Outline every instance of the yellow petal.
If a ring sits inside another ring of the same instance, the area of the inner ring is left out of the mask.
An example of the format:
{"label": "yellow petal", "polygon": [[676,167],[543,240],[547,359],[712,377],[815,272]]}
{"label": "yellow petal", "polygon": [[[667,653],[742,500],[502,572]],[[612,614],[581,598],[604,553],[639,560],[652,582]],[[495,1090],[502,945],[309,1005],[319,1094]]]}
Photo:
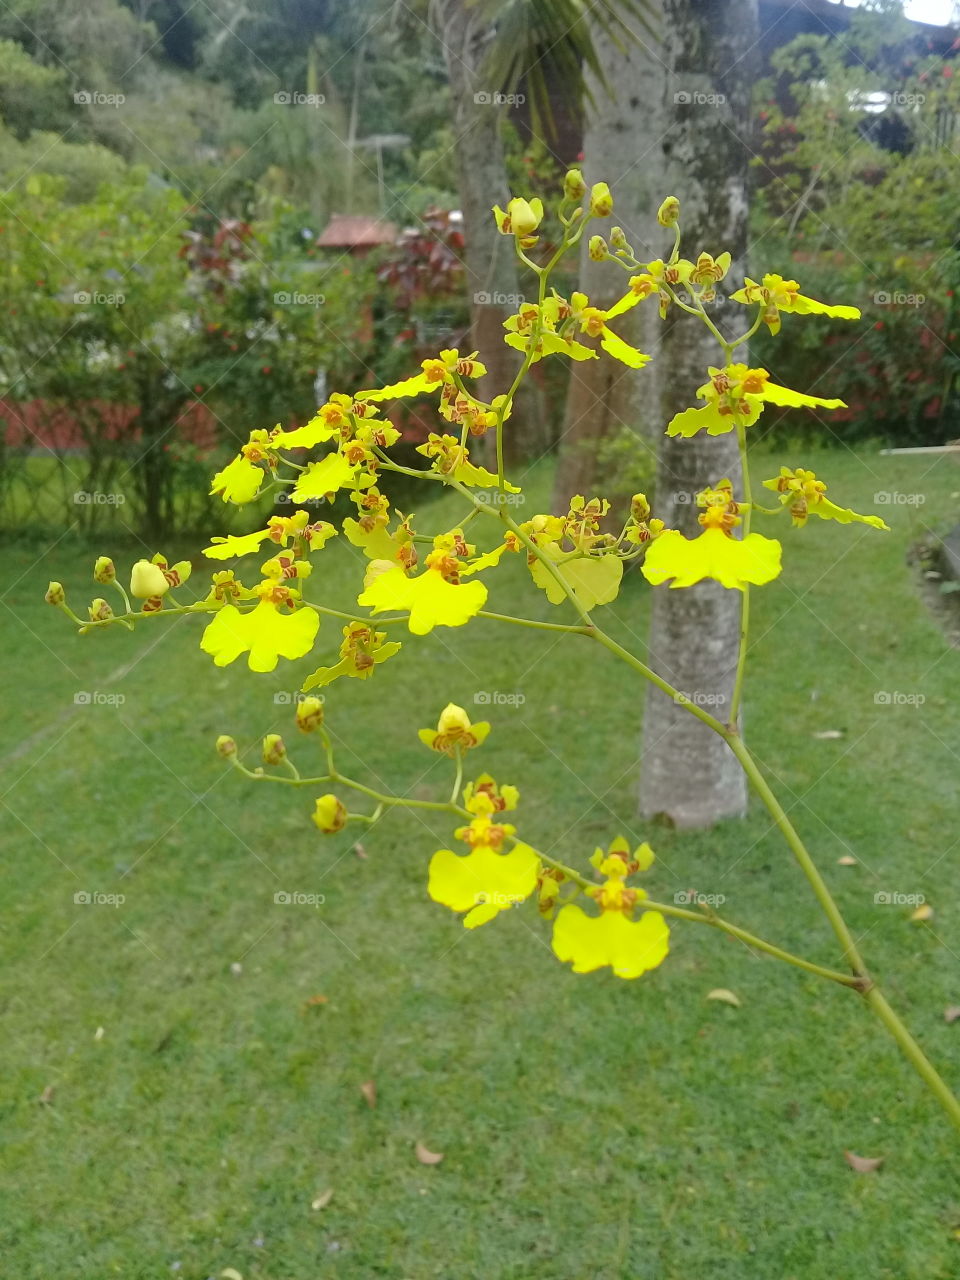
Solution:
{"label": "yellow petal", "polygon": [[214,476],[210,491],[211,495],[219,493],[223,501],[241,505],[252,501],[256,496],[264,478],[264,471],[240,453],[229,464]]}
{"label": "yellow petal", "polygon": [[651,358],[626,342],[604,325],[602,330],[601,347],[610,355],[629,367],[636,369],[642,368]]}
{"label": "yellow petal", "polygon": [[305,471],[301,473],[291,496],[295,502],[302,502],[312,498],[321,498],[353,484],[356,468],[338,453],[331,453],[318,462],[310,463]]}
{"label": "yellow petal", "polygon": [[781,544],[753,532],[743,539],[735,539],[716,528],[709,528],[696,538],[688,539],[676,531],[666,531],[649,545],[642,567],[643,576],[656,586],[672,578],[671,588],[688,587],[705,578],[712,578],[728,588],[742,590],[747,583],[761,585],[778,577],[781,567]]}
{"label": "yellow petal", "polygon": [[[586,610],[612,602],[618,595],[623,573],[623,564],[619,557],[611,554],[569,560],[557,564],[557,570]],[[534,583],[545,591],[548,599],[552,604],[561,604],[567,597],[563,589],[542,561],[537,560],[529,567]]]}
{"label": "yellow petal", "polygon": [[524,900],[535,890],[539,868],[539,860],[535,852],[524,844],[518,843],[508,853],[502,854],[480,844],[464,857],[449,850],[439,850],[430,861],[428,892],[433,900],[458,912],[471,911],[476,907],[493,908],[492,912],[483,911],[483,919],[476,919],[471,927]]}
{"label": "yellow petal", "polygon": [[638,920],[632,921],[620,911],[604,911],[598,916],[587,915],[577,904],[567,904],[558,912],[554,925],[552,944],[554,952],[561,961],[572,963],[574,972],[585,973],[609,965],[618,977],[635,978],[662,963],[669,950],[669,932],[662,913],[654,911],[644,912]]}
{"label": "yellow petal", "polygon": [[401,567],[397,566],[379,574],[358,598],[358,604],[371,608],[374,613],[393,610],[409,610],[408,629],[415,634],[428,634],[436,625],[453,626],[463,625],[483,607],[487,597],[487,588],[479,581],[456,585],[446,582],[436,569],[428,569],[416,577],[408,578]]}
{"label": "yellow petal", "polygon": [[442,382],[429,380],[424,372],[422,372],[409,378],[379,389],[357,392],[356,399],[360,401],[380,401],[397,398],[409,397],[436,390],[441,386]]}
{"label": "yellow petal", "polygon": [[284,430],[276,433],[272,438],[272,443],[285,448],[309,448],[332,439],[338,435],[338,428],[329,425],[323,418],[318,415],[302,426],[289,431]]}
{"label": "yellow petal", "polygon": [[247,555],[258,551],[262,542],[270,536],[270,530],[261,530],[247,535],[228,535],[224,537],[213,536],[211,540],[212,545],[203,549],[202,554],[208,558],[220,560]]}
{"label": "yellow petal", "polygon": [[841,508],[824,497],[808,506],[808,513],[824,519],[831,519],[841,523],[860,522],[881,530],[890,531],[888,527],[881,517],[874,515],[861,515],[849,509]]}
{"label": "yellow petal", "polygon": [[232,662],[243,653],[249,651],[248,664],[251,670],[262,672],[275,670],[279,657],[295,659],[305,655],[312,647],[320,622],[319,614],[308,608],[301,608],[292,613],[282,613],[270,602],[262,599],[252,611],[241,613],[234,605],[228,605],[218,612],[205,630],[201,642],[201,649],[212,656],[216,665],[224,666]]}
{"label": "yellow petal", "polygon": [[844,305],[828,305],[799,293],[792,304],[779,304],[781,311],[802,314],[821,314],[836,318],[856,320],[861,318],[861,311],[856,307]]}
{"label": "yellow petal", "polygon": [[804,394],[772,383],[766,382],[760,396],[762,400],[779,406],[790,407],[814,407],[818,406],[833,409],[846,407],[845,402],[835,398],[830,399]]}

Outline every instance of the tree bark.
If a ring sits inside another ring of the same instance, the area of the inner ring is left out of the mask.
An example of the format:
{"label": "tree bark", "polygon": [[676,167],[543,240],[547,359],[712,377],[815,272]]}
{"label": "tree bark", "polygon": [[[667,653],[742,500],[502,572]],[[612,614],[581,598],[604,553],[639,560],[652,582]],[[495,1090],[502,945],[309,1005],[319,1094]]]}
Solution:
{"label": "tree bark", "polygon": [[[615,195],[612,225],[620,225],[639,259],[657,256],[655,213],[662,198],[659,111],[665,91],[662,6],[659,0],[651,0],[649,19],[654,35],[638,31],[636,41],[617,44],[596,23],[591,37],[606,78],[606,88],[587,70],[583,171],[587,183],[607,181]],[[636,436],[636,452],[649,455],[649,473],[655,471],[655,439],[661,428],[657,404],[655,364],[637,372],[606,357],[572,364],[554,492],[553,510],[564,511],[573,494],[601,494],[616,504],[636,488],[611,459],[604,457],[604,446],[626,431]],[[625,292],[628,276],[613,264],[593,262],[589,257],[587,236],[581,246],[580,287],[595,305],[606,308]],[[617,320],[616,332],[641,349],[652,353],[658,339],[658,317],[652,304],[637,307]]]}
{"label": "tree bark", "polygon": [[[503,323],[518,307],[521,295],[513,238],[499,234],[491,209],[495,203],[504,208],[510,199],[501,131],[502,106],[496,105],[492,87],[482,81],[483,60],[494,31],[466,0],[438,0],[433,9],[434,24],[443,49],[454,108],[455,153],[458,187],[464,223],[467,287],[470,298],[472,347],[478,350],[489,372],[476,384],[480,395],[488,400],[508,390],[521,364],[520,354],[504,343]],[[508,466],[536,461],[546,447],[546,435],[535,409],[535,396],[521,393],[504,432],[504,457]]]}
{"label": "tree bark", "polygon": [[[734,260],[727,278],[739,282],[746,266],[749,153],[746,143],[752,75],[748,57],[757,35],[757,0],[664,0],[666,62],[670,71],[664,110],[670,126],[663,139],[663,196],[674,194],[680,199],[685,257],[730,250]],[[639,801],[643,816],[661,816],[680,827],[700,827],[746,811],[746,782],[738,764],[722,739],[652,687],[647,694]],[[648,662],[680,691],[699,701],[721,721],[729,718],[738,646],[741,593],[709,582],[685,590],[655,589]],[[740,468],[735,434],[712,437],[701,434],[689,440],[662,437],[655,513],[687,536],[699,534],[694,494],[727,475],[738,489]],[[707,365],[719,363],[720,349],[702,324],[674,307],[664,326],[660,351],[661,421],[695,402],[693,390],[705,380]],[[743,331],[743,309],[731,303],[712,310],[719,327],[732,337]]]}

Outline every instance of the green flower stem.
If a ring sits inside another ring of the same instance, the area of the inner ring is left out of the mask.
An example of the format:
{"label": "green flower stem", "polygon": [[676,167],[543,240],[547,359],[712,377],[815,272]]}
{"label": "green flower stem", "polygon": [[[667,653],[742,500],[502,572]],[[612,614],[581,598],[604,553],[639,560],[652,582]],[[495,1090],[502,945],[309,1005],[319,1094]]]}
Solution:
{"label": "green flower stem", "polygon": [[903,1053],[937,1099],[956,1127],[960,1130],[960,1102],[926,1056],[879,989],[874,985],[864,992],[865,1001],[878,1016],[897,1043]]}
{"label": "green flower stem", "polygon": [[[749,635],[750,613],[750,584],[745,584],[742,591],[740,625],[736,671],[730,709],[729,724],[735,728],[738,723],[742,695]],[[742,485],[745,508],[742,527],[744,537],[748,536],[750,532],[752,509],[752,491],[744,423],[737,423],[738,449],[741,463]],[[728,349],[725,354],[729,363],[730,354]]]}
{"label": "green flower stem", "polygon": [[480,610],[476,616],[496,621],[554,632],[564,632],[572,634],[593,635],[594,631],[593,626],[573,626],[562,624],[545,622]]}

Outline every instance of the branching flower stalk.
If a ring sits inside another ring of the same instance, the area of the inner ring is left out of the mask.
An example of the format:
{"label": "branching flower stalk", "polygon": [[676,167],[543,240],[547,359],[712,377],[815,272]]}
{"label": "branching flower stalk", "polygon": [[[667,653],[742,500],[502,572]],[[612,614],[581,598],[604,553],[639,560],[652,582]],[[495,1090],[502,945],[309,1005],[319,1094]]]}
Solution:
{"label": "branching flower stalk", "polygon": [[[859,319],[857,308],[819,303],[776,274],[746,280],[729,298],[754,311],[749,327],[736,339],[725,338],[708,311],[731,265],[728,252],[681,258],[680,205],[672,196],[658,210],[658,223],[674,234],[670,258],[639,263],[620,228],[589,238],[590,257],[620,265],[630,274],[627,293],[606,311],[578,292],[566,298],[550,285],[552,272],[593,221],[609,217],[614,203],[606,183],[588,190],[578,170],[569,171],[558,210],[561,241],[538,262],[543,205],[517,197],[493,214],[538,282],[537,298],[505,321],[505,341],[524,355],[511,388],[488,403],[474,394],[471,383],[486,372],[477,354],[444,349],[401,383],[331,396],[308,424],[253,432],[238,456],[214,477],[212,492],[240,506],[280,487],[298,509],[249,534],[214,538],[202,554],[216,563],[270,552],[251,587],[231,569],[215,571],[206,598],[183,604],[173,594],[189,577],[189,561],[170,566],[161,555],[134,564],[128,598],[106,556],[95,564],[94,580],[118,590],[122,613],[97,597],[81,618],[68,606],[62,584],[51,582],[46,599],[65,612],[82,633],[117,624],[131,629],[148,617],[211,614],[200,645],[221,666],[245,655],[252,671],[267,671],[312,651],[323,616],[344,624],[339,652],[304,681],[295,725],[320,743],[323,773],[300,772],[277,733],[263,739],[263,768],[245,767],[232,737],[218,738],[217,751],[246,779],[314,790],[335,787],[315,799],[314,824],[329,835],[353,822],[370,826],[394,809],[430,810],[461,822],[454,834],[468,851],[438,850],[429,863],[428,894],[476,929],[532,899],[552,928],[552,951],[580,974],[607,967],[629,980],[661,964],[669,950],[668,920],[709,926],[791,966],[860,993],[959,1129],[960,1103],[880,992],[819,869],[739,732],[749,634],[749,592],[780,575],[782,543],[753,529],[753,513],[802,528],[810,517],[887,529],[882,520],[835,505],[811,470],[784,467],[762,485],[778,496],[772,509],[753,500],[747,433],[767,405],[836,408],[843,404],[772,384],[766,371],[737,361],[738,350],[763,324],[776,334],[783,313]],[[618,837],[590,857],[593,877],[527,843],[508,820],[519,804],[519,791],[483,773],[464,783],[467,760],[491,730],[451,702],[434,728],[418,731],[425,748],[449,757],[454,770],[447,799],[421,800],[377,790],[338,771],[323,700],[312,692],[344,678],[384,680],[383,667],[399,650],[402,625],[415,639],[439,626],[460,627],[476,618],[570,635],[600,646],[724,739],[793,854],[839,943],[844,972],[798,956],[702,907],[699,911],[655,901],[629,879],[653,865],[653,850]],[[505,475],[503,445],[517,392],[534,364],[544,358],[595,359],[603,354],[639,370],[650,359],[616,333],[617,316],[655,296],[662,317],[674,305],[705,325],[718,343],[720,363],[697,391],[698,405],[676,414],[665,429],[671,437],[736,432],[741,463],[740,494],[728,478],[711,477],[697,499],[702,534],[689,539],[654,516],[645,494],[635,494],[619,535],[601,531],[610,503],[574,494],[564,515],[544,513],[520,523],[507,508],[520,491]],[[674,687],[599,625],[594,614],[618,596],[625,565],[634,561],[655,589],[686,588],[708,578],[742,594],[739,647],[729,720],[723,722]],[[370,562],[356,604],[370,614],[344,612],[304,598],[315,555],[342,533]],[[524,558],[534,586],[555,606],[570,605],[577,621],[555,623],[487,611],[484,575],[511,554]],[[414,529],[414,517],[395,512],[377,481],[387,471],[445,487],[464,501],[458,523],[433,536]],[[425,468],[402,465],[389,452],[402,434],[378,409],[386,401],[432,395],[450,432],[432,433],[417,450],[429,461]],[[334,499],[343,490],[358,507],[340,526],[313,518],[308,507]],[[471,459],[470,441],[493,433],[496,473]],[[483,552],[464,533],[473,524],[497,535],[497,546]],[[368,813],[347,809],[342,792],[370,805]],[[317,458],[302,458],[322,445],[329,447]]]}

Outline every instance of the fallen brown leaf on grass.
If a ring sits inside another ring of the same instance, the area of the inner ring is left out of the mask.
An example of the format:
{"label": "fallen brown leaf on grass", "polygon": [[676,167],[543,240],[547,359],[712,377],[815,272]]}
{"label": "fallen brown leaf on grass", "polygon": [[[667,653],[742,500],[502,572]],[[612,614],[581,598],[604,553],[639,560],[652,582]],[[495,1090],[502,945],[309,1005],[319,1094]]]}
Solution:
{"label": "fallen brown leaf on grass", "polygon": [[328,997],[322,994],[318,994],[307,998],[304,1002],[304,1008],[322,1006],[328,1003]]}
{"label": "fallen brown leaf on grass", "polygon": [[353,852],[358,859],[365,860],[369,857],[368,856],[362,843],[358,842],[353,846]]}
{"label": "fallen brown leaf on grass", "polygon": [[332,1200],[334,1193],[333,1188],[330,1188],[318,1194],[313,1200],[311,1204],[311,1208],[316,1211],[325,1208]]}
{"label": "fallen brown leaf on grass", "polygon": [[929,904],[925,903],[916,908],[911,914],[910,919],[915,922],[925,922],[932,919],[934,915],[934,909]]}
{"label": "fallen brown leaf on grass", "polygon": [[945,1021],[950,1024],[959,1019],[960,1019],[960,1006],[954,1005],[950,1005],[944,1011],[943,1016]]}
{"label": "fallen brown leaf on grass", "polygon": [[844,1150],[844,1157],[849,1166],[855,1171],[859,1173],[869,1173],[877,1171],[883,1163],[884,1157],[875,1158],[863,1157],[856,1154],[849,1150]]}
{"label": "fallen brown leaf on grass", "polygon": [[843,866],[852,866],[858,864],[858,860],[852,855],[844,855],[837,859],[837,864]]}
{"label": "fallen brown leaf on grass", "polygon": [[741,1007],[741,1002],[738,996],[733,992],[728,989],[719,988],[711,990],[707,995],[705,999],[721,1002],[739,1008]]}
{"label": "fallen brown leaf on grass", "polygon": [[49,1084],[43,1090],[37,1101],[42,1104],[50,1104],[52,1101],[55,1089],[55,1085]]}
{"label": "fallen brown leaf on grass", "polygon": [[375,1108],[377,1103],[377,1092],[375,1082],[371,1080],[363,1082],[360,1086],[360,1090],[366,1102],[371,1109]]}
{"label": "fallen brown leaf on grass", "polygon": [[436,1165],[444,1159],[444,1154],[430,1151],[425,1145],[418,1141],[415,1146],[415,1151],[416,1159],[421,1163],[427,1165]]}
{"label": "fallen brown leaf on grass", "polygon": [[833,729],[828,729],[812,733],[813,738],[821,740],[836,740],[845,737],[845,731]]}

